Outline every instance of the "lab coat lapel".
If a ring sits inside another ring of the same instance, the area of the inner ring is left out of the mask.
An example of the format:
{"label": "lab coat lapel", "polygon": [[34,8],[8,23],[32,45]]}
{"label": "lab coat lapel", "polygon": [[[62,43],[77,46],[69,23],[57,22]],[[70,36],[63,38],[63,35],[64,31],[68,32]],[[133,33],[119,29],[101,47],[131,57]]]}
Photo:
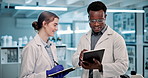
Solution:
{"label": "lab coat lapel", "polygon": [[51,60],[53,59],[50,59],[48,54],[42,42],[41,41],[41,40],[38,34],[37,34],[34,39],[35,39],[36,44],[39,46],[40,46],[41,49],[40,49],[42,53],[48,61],[49,63],[50,64],[51,64]]}
{"label": "lab coat lapel", "polygon": [[110,36],[112,34],[111,30],[112,29],[108,26],[107,30],[106,30],[98,41],[96,45],[97,46],[98,45],[109,38],[109,34]]}
{"label": "lab coat lapel", "polygon": [[91,42],[91,30],[87,33],[86,34],[86,38],[90,44]]}
{"label": "lab coat lapel", "polygon": [[[51,60],[53,59],[50,59],[48,54],[45,48],[43,47],[45,46],[41,46],[42,48],[42,52],[44,53],[42,53],[48,61],[50,64],[51,64]],[[52,66],[53,65],[51,65],[51,66]]]}
{"label": "lab coat lapel", "polygon": [[[55,44],[50,41],[51,45],[52,44],[50,48],[51,48],[51,51],[53,55],[54,60],[57,62],[58,61],[56,56],[57,56],[55,52],[56,52],[56,49]],[[54,45],[54,46],[53,47],[53,45]]]}

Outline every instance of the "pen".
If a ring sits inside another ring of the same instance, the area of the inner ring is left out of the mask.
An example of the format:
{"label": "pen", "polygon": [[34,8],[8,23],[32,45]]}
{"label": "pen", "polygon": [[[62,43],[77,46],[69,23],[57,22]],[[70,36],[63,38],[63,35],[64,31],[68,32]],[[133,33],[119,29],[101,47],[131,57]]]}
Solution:
{"label": "pen", "polygon": [[57,63],[55,64],[59,65],[55,60],[54,63]]}

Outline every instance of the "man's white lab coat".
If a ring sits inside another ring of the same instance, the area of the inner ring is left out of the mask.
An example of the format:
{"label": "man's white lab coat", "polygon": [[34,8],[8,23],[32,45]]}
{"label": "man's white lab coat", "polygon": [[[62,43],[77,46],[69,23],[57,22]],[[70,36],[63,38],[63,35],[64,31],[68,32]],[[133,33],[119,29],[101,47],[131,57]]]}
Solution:
{"label": "man's white lab coat", "polygon": [[[41,41],[41,40],[38,34],[37,34],[32,41],[29,42],[24,48],[22,52],[21,70],[20,74],[20,78],[46,78],[46,70],[50,70],[52,68],[51,64],[51,60],[53,60],[53,59],[50,59],[48,54],[45,48],[43,47],[45,47]],[[51,48],[51,52],[52,50],[53,56],[55,61],[57,61],[56,46],[51,42],[52,43]]]}
{"label": "man's white lab coat", "polygon": [[[104,55],[102,61],[103,68],[103,72],[99,72],[99,70],[98,69],[94,69],[93,74],[93,78],[120,78],[120,75],[125,74],[126,70],[127,72],[128,66],[128,55],[125,42],[123,38],[117,33],[108,26],[107,30],[106,30],[98,41],[94,49],[105,49]],[[91,40],[91,31],[89,31],[89,32],[82,36],[78,45],[77,52],[74,53],[72,60],[73,65],[79,67],[79,64],[78,66],[80,52],[84,49],[90,50],[91,46],[90,48]],[[88,78],[89,72],[89,70],[83,69],[82,76],[82,78]]]}

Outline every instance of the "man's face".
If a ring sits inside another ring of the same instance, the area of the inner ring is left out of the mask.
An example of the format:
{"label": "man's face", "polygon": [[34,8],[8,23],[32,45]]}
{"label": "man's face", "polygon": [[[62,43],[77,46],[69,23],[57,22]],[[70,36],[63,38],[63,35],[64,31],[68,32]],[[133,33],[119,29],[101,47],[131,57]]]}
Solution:
{"label": "man's face", "polygon": [[105,26],[106,15],[103,10],[98,10],[100,11],[90,11],[89,14],[89,22],[91,29],[95,32],[100,32]]}

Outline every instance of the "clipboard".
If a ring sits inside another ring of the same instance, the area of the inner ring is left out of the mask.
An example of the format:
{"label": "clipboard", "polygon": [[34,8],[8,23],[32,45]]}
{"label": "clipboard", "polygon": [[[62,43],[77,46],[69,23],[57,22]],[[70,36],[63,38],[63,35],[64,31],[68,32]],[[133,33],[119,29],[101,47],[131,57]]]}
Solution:
{"label": "clipboard", "polygon": [[48,77],[51,77],[57,75],[61,73],[74,71],[76,68],[77,67],[72,67],[65,69],[61,71],[51,74],[48,75]]}
{"label": "clipboard", "polygon": [[86,61],[90,63],[94,63],[93,58],[94,58],[100,62],[101,64],[104,53],[105,49],[101,49],[99,50],[93,50],[87,51],[83,53],[83,61]]}

